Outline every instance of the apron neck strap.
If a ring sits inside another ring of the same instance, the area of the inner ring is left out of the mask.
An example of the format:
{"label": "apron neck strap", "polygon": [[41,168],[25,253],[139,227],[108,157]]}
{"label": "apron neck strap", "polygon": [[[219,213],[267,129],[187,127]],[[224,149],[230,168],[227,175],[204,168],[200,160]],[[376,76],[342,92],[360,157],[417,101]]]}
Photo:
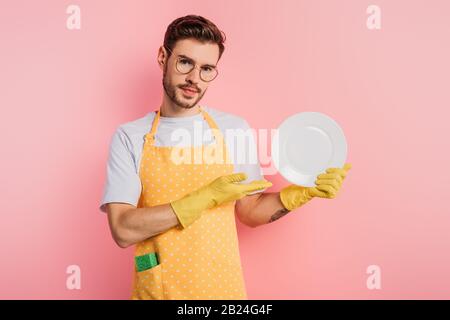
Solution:
{"label": "apron neck strap", "polygon": [[[216,123],[210,115],[201,107],[199,107],[200,110],[204,119],[208,124],[213,134],[216,141],[216,142],[223,141],[222,138],[223,138],[218,127]],[[154,118],[150,132],[145,136],[150,140],[147,141],[151,144],[149,145],[154,145],[156,132],[159,125],[160,120],[160,116],[161,110],[157,110]]]}

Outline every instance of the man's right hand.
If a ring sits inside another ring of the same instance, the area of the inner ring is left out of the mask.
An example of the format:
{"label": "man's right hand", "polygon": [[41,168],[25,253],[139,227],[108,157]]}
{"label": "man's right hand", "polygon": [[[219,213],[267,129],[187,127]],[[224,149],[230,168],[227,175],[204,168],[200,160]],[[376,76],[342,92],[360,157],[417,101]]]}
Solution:
{"label": "man's right hand", "polygon": [[211,209],[224,203],[240,199],[247,195],[251,194],[252,192],[264,189],[273,186],[271,182],[264,180],[259,180],[244,184],[239,183],[247,178],[246,173],[238,173],[219,177],[207,185],[199,189],[188,194],[182,198],[174,201],[170,203],[182,226],[185,228],[191,224],[199,218],[204,210]]}

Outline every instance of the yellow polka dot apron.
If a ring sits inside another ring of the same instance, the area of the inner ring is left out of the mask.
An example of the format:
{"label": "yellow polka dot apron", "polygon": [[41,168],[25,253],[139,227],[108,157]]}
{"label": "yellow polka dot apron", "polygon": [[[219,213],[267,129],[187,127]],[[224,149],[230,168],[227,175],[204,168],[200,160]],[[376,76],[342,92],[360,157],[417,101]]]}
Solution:
{"label": "yellow polka dot apron", "polygon": [[[148,263],[135,264],[132,299],[247,299],[240,258],[235,219],[235,202],[233,201],[203,212],[200,218],[185,229],[180,224],[160,234],[138,243],[135,250],[135,261],[145,257]],[[160,110],[156,114],[150,132],[146,134],[140,166],[140,177],[142,184],[142,191],[137,207],[150,207],[171,202],[209,183],[217,177],[233,173],[233,167],[222,134],[214,121],[205,110],[200,109],[204,119],[211,129],[215,142],[207,145],[183,147],[177,146],[155,146],[155,137],[160,118]],[[188,155],[192,161],[174,161],[176,154]],[[207,154],[215,154],[213,158],[205,159]],[[137,268],[143,264],[145,268]]]}

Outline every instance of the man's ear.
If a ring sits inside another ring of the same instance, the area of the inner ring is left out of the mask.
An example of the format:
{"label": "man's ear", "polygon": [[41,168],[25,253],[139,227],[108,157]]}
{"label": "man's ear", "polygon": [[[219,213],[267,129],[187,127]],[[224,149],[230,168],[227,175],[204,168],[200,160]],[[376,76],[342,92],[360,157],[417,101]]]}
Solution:
{"label": "man's ear", "polygon": [[157,60],[159,66],[163,71],[165,61],[167,61],[167,56],[165,50],[164,51],[163,46],[160,46],[158,51]]}

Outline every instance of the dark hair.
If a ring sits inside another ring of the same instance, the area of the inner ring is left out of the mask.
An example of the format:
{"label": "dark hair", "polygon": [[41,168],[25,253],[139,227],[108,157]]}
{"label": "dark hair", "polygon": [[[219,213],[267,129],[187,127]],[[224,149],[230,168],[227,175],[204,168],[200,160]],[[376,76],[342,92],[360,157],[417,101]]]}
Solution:
{"label": "dark hair", "polygon": [[226,38],[224,33],[218,29],[216,25],[209,20],[199,15],[189,15],[175,19],[167,28],[164,39],[164,47],[169,48],[168,56],[170,56],[173,49],[178,40],[193,38],[204,43],[207,42],[212,42],[218,44],[219,48],[219,59],[220,59],[225,49],[224,44]]}

